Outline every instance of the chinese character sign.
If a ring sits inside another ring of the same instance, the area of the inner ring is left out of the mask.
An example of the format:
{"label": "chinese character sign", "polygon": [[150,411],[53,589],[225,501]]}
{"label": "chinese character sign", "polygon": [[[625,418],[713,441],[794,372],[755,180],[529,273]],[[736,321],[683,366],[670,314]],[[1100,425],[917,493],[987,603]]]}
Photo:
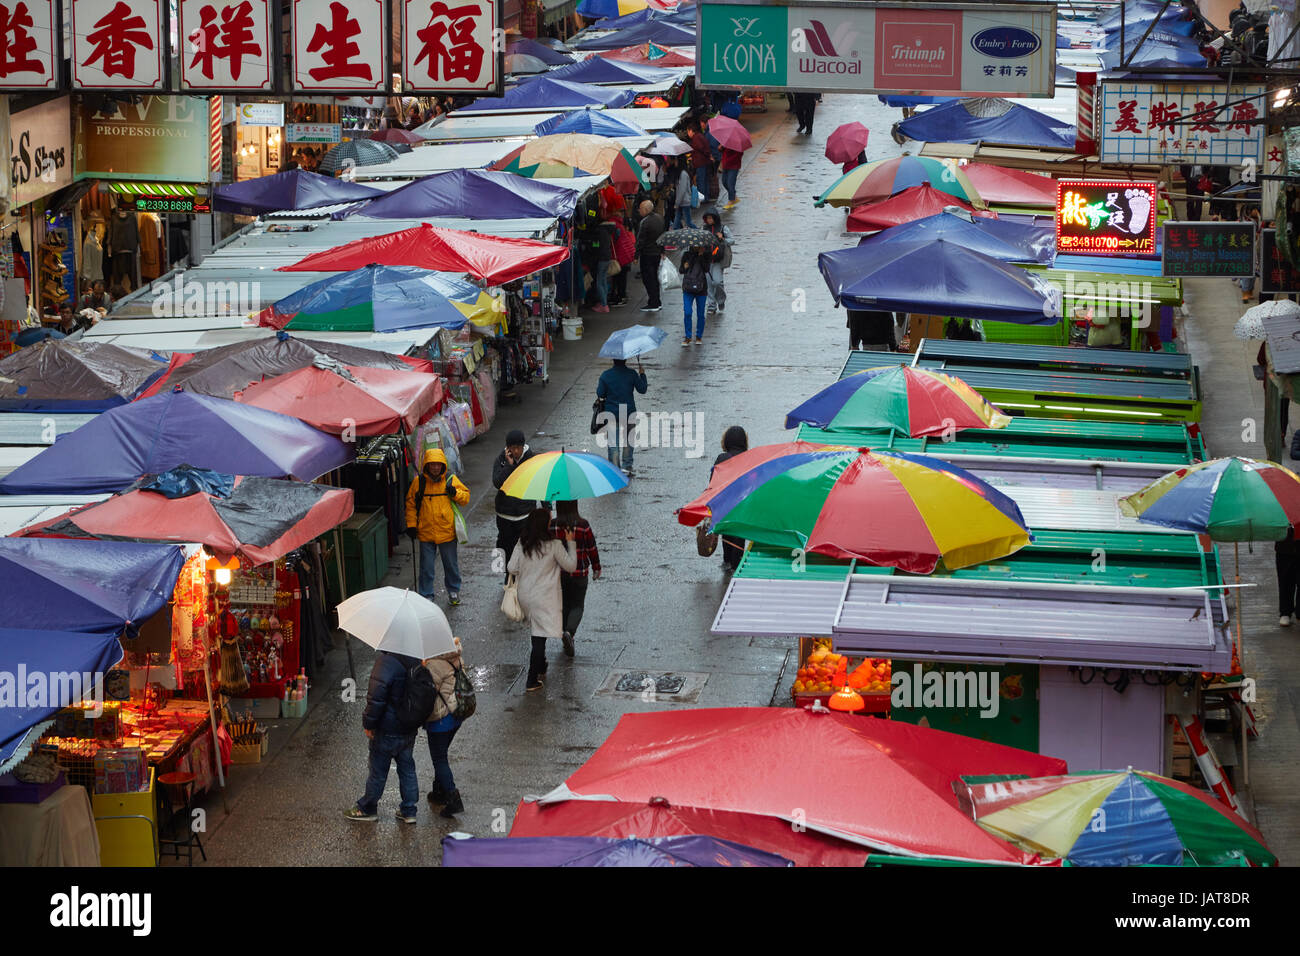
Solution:
{"label": "chinese character sign", "polygon": [[1112,256],[1150,256],[1156,252],[1155,227],[1157,190],[1155,183],[1075,181],[1060,180],[1058,184],[1058,197],[1056,213],[1057,252],[1068,254]]}
{"label": "chinese character sign", "polygon": [[386,90],[389,84],[388,20],[386,3],[382,0],[292,0],[293,84],[295,90],[363,94]]}
{"label": "chinese character sign", "polygon": [[1300,292],[1300,269],[1288,262],[1277,240],[1276,230],[1267,229],[1261,231],[1260,291],[1264,293],[1291,293]]}
{"label": "chinese character sign", "polygon": [[234,90],[274,92],[273,60],[276,52],[271,33],[271,0],[179,0],[180,67],[182,88],[189,91]]}
{"label": "chinese character sign", "polygon": [[403,0],[403,89],[412,92],[497,92],[499,77],[497,53],[494,49],[493,38],[497,23],[496,0]]}
{"label": "chinese character sign", "polygon": [[61,56],[56,52],[56,41],[61,39],[57,27],[55,0],[0,0],[0,91],[58,89],[57,63]]}
{"label": "chinese character sign", "polygon": [[1163,224],[1162,274],[1166,276],[1204,276],[1247,277],[1255,275],[1255,225],[1248,222],[1167,222]]}
{"label": "chinese character sign", "polygon": [[166,86],[165,58],[167,27],[165,8],[162,0],[71,0],[72,86],[79,89],[164,90]]}
{"label": "chinese character sign", "polygon": [[1098,130],[1102,162],[1154,164],[1182,163],[1238,166],[1250,161],[1261,164],[1266,130],[1264,87],[1205,83],[1154,83],[1125,80],[1102,81]]}

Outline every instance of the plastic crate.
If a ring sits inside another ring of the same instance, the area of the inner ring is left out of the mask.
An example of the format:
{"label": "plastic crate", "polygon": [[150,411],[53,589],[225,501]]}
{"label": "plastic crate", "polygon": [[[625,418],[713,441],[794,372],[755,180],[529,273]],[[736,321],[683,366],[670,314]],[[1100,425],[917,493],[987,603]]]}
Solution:
{"label": "plastic crate", "polygon": [[281,700],[281,705],[280,716],[283,718],[302,718],[306,716],[308,708],[308,699],[305,697],[300,700],[292,701]]}

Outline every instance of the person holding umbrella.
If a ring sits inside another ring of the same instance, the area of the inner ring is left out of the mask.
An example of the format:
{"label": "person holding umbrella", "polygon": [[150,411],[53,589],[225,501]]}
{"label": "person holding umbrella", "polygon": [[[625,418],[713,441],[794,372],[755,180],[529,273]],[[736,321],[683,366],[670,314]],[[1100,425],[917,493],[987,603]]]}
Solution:
{"label": "person holding umbrella", "polygon": [[569,657],[575,656],[574,639],[584,612],[589,570],[595,579],[600,579],[602,571],[595,536],[588,521],[579,514],[576,500],[556,500],[556,518],[551,521],[550,530],[554,538],[562,538],[568,532],[573,532],[578,561],[577,570],[563,572],[560,577],[563,631],[561,636],[564,653]]}
{"label": "person holding umbrella", "polygon": [[691,311],[693,304],[696,312],[695,341],[696,346],[704,344],[702,337],[706,320],[706,303],[710,286],[709,280],[712,263],[713,236],[710,232],[708,243],[699,243],[683,253],[680,268],[682,279],[685,330],[683,348],[691,345]]}
{"label": "person holding umbrella", "polygon": [[625,358],[614,358],[612,367],[603,372],[598,381],[596,396],[603,401],[605,410],[614,415],[617,421],[606,429],[607,456],[611,464],[619,465],[619,450],[621,446],[621,470],[630,478],[633,474],[634,453],[631,443],[631,434],[635,427],[632,417],[636,413],[635,392],[646,394],[648,387],[646,375],[638,359],[638,366],[635,372],[630,369]]}
{"label": "person holding umbrella", "polygon": [[842,164],[842,173],[846,174],[867,162],[865,150],[869,137],[869,130],[860,122],[850,122],[837,127],[828,137],[825,149],[825,155],[830,161]]}

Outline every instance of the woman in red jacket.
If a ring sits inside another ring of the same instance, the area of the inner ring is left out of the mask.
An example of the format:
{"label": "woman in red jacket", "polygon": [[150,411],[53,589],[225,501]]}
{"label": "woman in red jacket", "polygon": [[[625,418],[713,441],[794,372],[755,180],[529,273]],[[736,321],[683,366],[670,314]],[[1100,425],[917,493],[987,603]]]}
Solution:
{"label": "woman in red jacket", "polygon": [[737,202],[736,185],[737,177],[741,168],[742,152],[721,146],[721,160],[719,166],[721,183],[728,195],[727,209]]}
{"label": "woman in red jacket", "polygon": [[701,200],[705,201],[709,196],[709,185],[710,171],[713,161],[708,142],[703,132],[702,123],[697,121],[689,127],[690,131],[688,141],[692,148],[690,158],[695,184],[700,193]]}

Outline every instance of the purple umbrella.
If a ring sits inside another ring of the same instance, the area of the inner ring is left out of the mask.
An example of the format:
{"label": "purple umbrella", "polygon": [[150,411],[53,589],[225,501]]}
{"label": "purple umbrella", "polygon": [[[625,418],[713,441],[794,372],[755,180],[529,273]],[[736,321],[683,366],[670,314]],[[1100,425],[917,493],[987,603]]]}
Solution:
{"label": "purple umbrella", "polygon": [[213,206],[215,211],[246,215],[285,210],[298,210],[365,200],[384,195],[382,190],[300,169],[295,169],[219,187],[214,190]]}
{"label": "purple umbrella", "polygon": [[443,865],[451,867],[783,867],[793,866],[792,860],[734,842],[701,835],[686,835],[645,839],[574,836],[458,839],[446,836],[443,841]]}

